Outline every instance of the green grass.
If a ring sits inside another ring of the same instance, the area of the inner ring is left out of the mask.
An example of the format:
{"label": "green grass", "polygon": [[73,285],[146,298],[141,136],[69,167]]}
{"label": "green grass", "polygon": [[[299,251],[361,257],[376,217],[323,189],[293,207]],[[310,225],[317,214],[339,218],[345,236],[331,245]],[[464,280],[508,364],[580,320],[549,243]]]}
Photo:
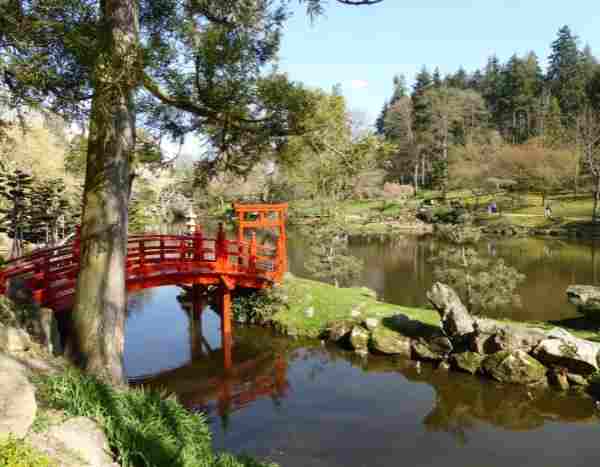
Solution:
{"label": "green grass", "polygon": [[[372,296],[373,292],[365,288],[337,288],[325,283],[288,276],[284,282],[281,293],[286,299],[286,306],[272,317],[275,323],[288,331],[300,336],[311,337],[319,337],[331,322],[343,320],[360,320],[370,317],[383,318],[403,314],[412,319],[435,326],[440,326],[439,315],[433,310],[404,307],[389,304],[378,301]],[[352,317],[353,310],[360,310],[360,317]],[[306,311],[312,308],[315,315],[308,317]]]}
{"label": "green grass", "polygon": [[[298,336],[315,338],[320,337],[331,323],[344,320],[360,322],[369,317],[373,317],[381,319],[402,314],[410,319],[431,326],[440,327],[439,314],[434,310],[430,309],[406,307],[380,302],[373,298],[373,292],[366,288],[336,288],[329,284],[295,277],[288,275],[277,294],[285,298],[285,305],[282,310],[273,315],[272,319],[277,326]],[[520,324],[548,329],[560,326],[579,338],[600,341],[600,327],[583,319],[558,322],[529,322]],[[360,316],[352,316],[353,310],[360,310]],[[314,313],[310,318],[306,311],[312,308]],[[508,324],[516,322],[508,320],[497,320]]]}
{"label": "green grass", "polygon": [[[589,197],[588,199],[568,200],[551,200],[550,203],[553,217],[577,219],[591,219],[593,208],[593,200]],[[524,214],[538,216],[544,216],[544,208],[539,202],[537,204],[523,209],[519,209],[511,212],[515,214]]]}
{"label": "green grass", "polygon": [[0,441],[0,467],[57,467],[57,464],[44,454],[31,447],[26,441],[20,440],[13,437],[8,438]]}
{"label": "green grass", "polygon": [[105,432],[111,449],[122,467],[160,467],[164,466],[183,467],[257,467],[264,465],[248,458],[238,458],[225,454],[215,454],[212,449],[209,429],[203,416],[189,412],[174,399],[165,399],[161,393],[139,389],[117,389],[94,378],[74,370],[69,370],[61,374],[43,378],[37,381],[38,387],[38,398],[43,406],[64,411],[67,416],[84,416],[96,420]]}

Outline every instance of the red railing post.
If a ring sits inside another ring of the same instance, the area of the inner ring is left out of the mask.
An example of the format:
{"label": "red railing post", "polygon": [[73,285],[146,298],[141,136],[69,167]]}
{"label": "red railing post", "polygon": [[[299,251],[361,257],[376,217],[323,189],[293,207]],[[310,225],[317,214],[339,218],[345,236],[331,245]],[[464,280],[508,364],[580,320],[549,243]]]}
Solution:
{"label": "red railing post", "polygon": [[138,246],[139,266],[140,268],[144,268],[145,264],[145,241],[141,238],[138,242]]}
{"label": "red railing post", "polygon": [[252,235],[250,243],[249,254],[249,272],[253,273],[256,272],[257,254],[257,246],[256,233],[252,231]]}
{"label": "red railing post", "polygon": [[194,244],[194,261],[204,261],[204,257],[203,246],[204,241],[201,226],[197,225],[195,227],[193,242]]}

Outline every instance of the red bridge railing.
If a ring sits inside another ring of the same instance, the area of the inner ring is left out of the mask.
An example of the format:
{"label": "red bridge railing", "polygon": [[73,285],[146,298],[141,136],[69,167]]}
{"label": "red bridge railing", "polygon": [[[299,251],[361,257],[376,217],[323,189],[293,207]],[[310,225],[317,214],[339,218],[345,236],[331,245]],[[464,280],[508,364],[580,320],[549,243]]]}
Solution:
{"label": "red bridge railing", "polygon": [[[244,279],[258,288],[281,280],[285,272],[287,256],[285,242],[277,241],[275,246],[258,244],[255,234],[249,239],[228,240],[221,225],[215,238],[205,237],[200,229],[190,235],[133,235],[129,237],[126,266],[128,289],[131,284],[154,280],[158,284],[157,278],[171,276],[174,284],[179,280],[184,283],[210,283],[220,277],[227,276],[234,282]],[[38,250],[28,255],[8,261],[0,271],[0,294],[6,294],[10,281],[18,281],[31,291],[34,300],[40,304],[52,308],[56,304],[71,300],[75,290],[75,285],[80,265],[80,246],[78,236],[74,242],[60,247]]]}

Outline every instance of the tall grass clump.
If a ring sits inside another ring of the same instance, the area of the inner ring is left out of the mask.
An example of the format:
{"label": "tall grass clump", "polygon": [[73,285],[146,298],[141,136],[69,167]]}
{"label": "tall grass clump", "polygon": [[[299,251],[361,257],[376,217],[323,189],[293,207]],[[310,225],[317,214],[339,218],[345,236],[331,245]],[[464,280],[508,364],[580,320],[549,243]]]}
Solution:
{"label": "tall grass clump", "polygon": [[159,392],[142,389],[118,389],[106,384],[91,376],[86,375],[74,370],[69,370],[62,374],[48,377],[40,382],[39,397],[52,408],[62,410],[69,416],[83,416],[91,418],[98,422],[107,436],[108,443],[121,467],[239,467],[243,466],[256,467],[263,465],[251,459],[213,453],[210,434],[205,418],[201,415],[189,412],[175,400],[171,398],[165,398]]}

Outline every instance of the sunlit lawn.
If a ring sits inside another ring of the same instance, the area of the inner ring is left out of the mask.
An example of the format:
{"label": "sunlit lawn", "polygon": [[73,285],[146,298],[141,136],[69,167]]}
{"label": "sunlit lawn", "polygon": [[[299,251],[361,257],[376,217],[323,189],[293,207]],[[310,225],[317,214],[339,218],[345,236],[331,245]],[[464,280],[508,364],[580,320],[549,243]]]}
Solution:
{"label": "sunlit lawn", "polygon": [[[550,204],[552,211],[552,216],[562,218],[580,218],[582,219],[591,218],[593,207],[593,200],[590,198],[587,199],[574,200],[551,200]],[[520,209],[510,212],[516,214],[538,215],[544,216],[544,208],[540,203],[536,203],[537,205],[528,207],[523,209]]]}

